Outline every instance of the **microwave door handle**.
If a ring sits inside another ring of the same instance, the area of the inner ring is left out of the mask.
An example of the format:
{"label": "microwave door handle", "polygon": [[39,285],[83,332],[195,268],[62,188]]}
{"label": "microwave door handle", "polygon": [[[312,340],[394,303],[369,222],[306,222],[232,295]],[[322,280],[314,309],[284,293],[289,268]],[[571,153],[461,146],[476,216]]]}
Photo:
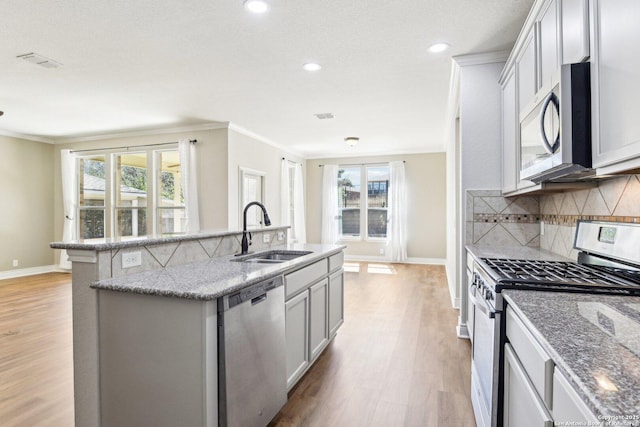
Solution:
{"label": "microwave door handle", "polygon": [[560,138],[559,131],[553,144],[553,145],[550,144],[545,130],[545,118],[548,108],[549,104],[552,103],[559,115],[559,101],[557,95],[551,91],[544,99],[540,113],[540,133],[542,140],[544,149],[552,156],[558,149],[560,144]]}

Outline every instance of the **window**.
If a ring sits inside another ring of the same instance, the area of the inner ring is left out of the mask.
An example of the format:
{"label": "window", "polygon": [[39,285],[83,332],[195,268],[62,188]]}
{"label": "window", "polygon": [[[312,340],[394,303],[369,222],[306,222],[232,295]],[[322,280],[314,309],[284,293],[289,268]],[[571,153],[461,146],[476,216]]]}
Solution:
{"label": "window", "polygon": [[[240,166],[240,204],[239,208],[240,220],[239,224],[242,226],[244,220],[243,216],[246,205],[254,201],[264,203],[265,191],[265,183],[266,173],[259,171],[246,168]],[[262,225],[263,217],[262,210],[255,206],[247,210],[247,228],[258,228]]]}
{"label": "window", "polygon": [[105,155],[93,156],[95,157],[80,158],[78,165],[78,173],[79,195],[78,200],[79,216],[79,231],[78,236],[82,239],[86,240],[105,237],[105,184],[106,182]]}
{"label": "window", "polygon": [[167,150],[144,150],[121,153],[105,153],[78,158],[78,184],[79,235],[82,239],[123,238],[139,237],[151,234],[177,234],[184,233],[186,208],[180,181],[180,162],[177,149],[172,148]]}
{"label": "window", "polygon": [[[368,239],[387,238],[387,216],[388,202],[389,168],[386,164],[377,166],[358,166],[340,167],[338,171],[338,201],[340,213],[340,234],[342,238],[360,238],[363,234]],[[366,193],[365,195],[360,182],[366,182]]]}

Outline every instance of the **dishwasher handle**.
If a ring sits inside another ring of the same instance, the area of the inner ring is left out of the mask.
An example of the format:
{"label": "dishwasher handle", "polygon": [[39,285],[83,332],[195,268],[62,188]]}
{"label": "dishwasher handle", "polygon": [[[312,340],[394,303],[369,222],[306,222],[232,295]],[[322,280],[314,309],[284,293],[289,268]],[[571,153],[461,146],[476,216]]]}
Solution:
{"label": "dishwasher handle", "polygon": [[259,296],[252,299],[251,300],[251,306],[256,305],[264,301],[266,301],[267,297],[267,293],[265,291],[265,293]]}

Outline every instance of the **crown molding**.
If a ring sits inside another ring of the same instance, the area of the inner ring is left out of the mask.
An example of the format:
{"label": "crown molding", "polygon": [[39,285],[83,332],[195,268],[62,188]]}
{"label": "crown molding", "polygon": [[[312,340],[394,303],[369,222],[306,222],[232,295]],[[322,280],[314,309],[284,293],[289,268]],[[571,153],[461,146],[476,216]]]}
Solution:
{"label": "crown molding", "polygon": [[156,135],[176,133],[200,131],[230,128],[229,127],[229,122],[216,122],[197,125],[177,127],[136,130],[122,132],[98,134],[77,137],[65,138],[57,138],[55,141],[56,144],[84,142],[127,137],[134,137]]}
{"label": "crown molding", "polygon": [[229,129],[246,136],[254,139],[278,149],[290,154],[294,155],[302,159],[308,159],[302,153],[298,152],[287,147],[277,143],[261,135],[240,126],[234,123],[229,122],[228,127]]}
{"label": "crown molding", "polygon": [[44,143],[49,144],[55,144],[55,140],[47,138],[37,136],[33,135],[18,133],[0,129],[0,135],[16,138],[23,139],[31,141]]}
{"label": "crown molding", "polygon": [[396,151],[388,153],[372,152],[364,152],[355,154],[337,153],[311,156],[305,157],[305,160],[322,160],[331,159],[352,158],[375,157],[386,157],[406,155],[425,154],[432,154],[445,153],[444,148],[435,148],[432,150],[414,150]]}
{"label": "crown molding", "polygon": [[508,49],[503,51],[490,52],[484,53],[474,54],[460,55],[452,57],[453,61],[462,67],[464,66],[481,65],[495,63],[504,62],[508,59],[510,52]]}

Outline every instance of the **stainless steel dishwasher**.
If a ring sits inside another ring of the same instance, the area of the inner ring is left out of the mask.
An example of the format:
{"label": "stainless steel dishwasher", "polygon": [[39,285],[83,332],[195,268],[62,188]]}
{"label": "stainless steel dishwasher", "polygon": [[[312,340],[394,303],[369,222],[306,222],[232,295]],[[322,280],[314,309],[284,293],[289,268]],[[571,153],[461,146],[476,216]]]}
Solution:
{"label": "stainless steel dishwasher", "polygon": [[282,275],[277,277],[258,283],[218,299],[219,427],[265,427],[287,402],[286,387],[286,358],[284,289]]}

